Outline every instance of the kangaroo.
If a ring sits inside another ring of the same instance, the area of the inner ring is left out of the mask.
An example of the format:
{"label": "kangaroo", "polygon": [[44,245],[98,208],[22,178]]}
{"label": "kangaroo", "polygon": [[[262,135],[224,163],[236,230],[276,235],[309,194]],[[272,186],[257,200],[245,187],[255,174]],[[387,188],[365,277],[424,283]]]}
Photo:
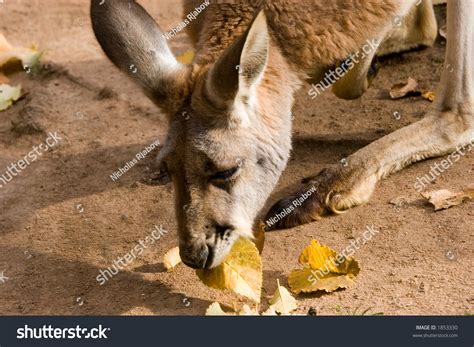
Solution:
{"label": "kangaroo", "polygon": [[[394,19],[410,18],[420,26],[421,37],[406,45],[408,49],[418,42],[428,45],[434,40],[437,26],[431,13],[424,22],[417,20],[417,11],[432,11],[431,1],[403,0],[309,0],[211,1],[194,22],[189,23],[190,36],[196,46],[196,57],[191,65],[180,64],[169,49],[164,32],[138,3],[128,0],[91,0],[91,15],[94,32],[105,53],[115,65],[130,76],[168,117],[169,129],[166,142],[158,156],[158,161],[169,170],[174,183],[180,254],[184,263],[193,268],[211,268],[220,264],[238,237],[253,238],[252,227],[287,164],[292,144],[292,108],[295,93],[305,82],[317,83],[327,77],[328,70],[352,64],[352,68],[333,84],[333,91],[341,98],[356,98],[364,93],[374,76],[373,62],[379,42],[388,51],[397,49],[394,44],[400,37],[410,39],[410,30],[393,32]],[[474,1],[448,0],[447,49],[445,65],[438,88],[436,101],[423,119],[377,140],[348,157],[344,165],[329,167],[307,180],[297,192],[277,202],[269,211],[268,218],[286,208],[308,191],[312,192],[297,209],[275,224],[274,228],[287,228],[310,222],[330,213],[340,213],[368,201],[379,180],[415,162],[431,157],[444,155],[474,140],[474,27],[470,21],[474,16]],[[372,49],[362,58],[354,56],[368,42],[374,42]],[[185,12],[201,4],[195,0],[184,1]],[[132,64],[137,68],[129,71]]]}

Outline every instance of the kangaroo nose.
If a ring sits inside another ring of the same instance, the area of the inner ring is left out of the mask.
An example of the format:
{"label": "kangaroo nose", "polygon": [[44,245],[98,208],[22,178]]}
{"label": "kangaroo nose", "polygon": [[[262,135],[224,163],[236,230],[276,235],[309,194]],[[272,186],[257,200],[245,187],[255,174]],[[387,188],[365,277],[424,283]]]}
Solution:
{"label": "kangaroo nose", "polygon": [[180,247],[180,256],[184,264],[192,268],[197,269],[201,269],[206,268],[209,256],[209,251],[208,246],[204,244],[196,248],[187,246],[185,247]]}

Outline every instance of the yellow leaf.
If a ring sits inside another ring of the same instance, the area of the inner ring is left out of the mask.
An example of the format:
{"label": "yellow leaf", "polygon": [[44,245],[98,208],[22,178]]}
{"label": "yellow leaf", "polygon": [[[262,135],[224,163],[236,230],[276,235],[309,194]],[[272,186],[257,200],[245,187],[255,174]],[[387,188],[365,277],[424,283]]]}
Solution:
{"label": "yellow leaf", "polygon": [[328,271],[334,272],[338,273],[339,271],[335,261],[328,261],[331,259],[336,259],[337,253],[333,250],[326,246],[321,245],[317,240],[312,240],[309,246],[304,249],[299,258],[299,263],[303,265],[308,264],[311,268],[316,269],[324,269],[327,267]]}
{"label": "yellow leaf", "polygon": [[242,308],[236,313],[240,316],[258,316],[259,314],[258,310],[255,308],[251,308],[247,305],[243,305]]}
{"label": "yellow leaf", "polygon": [[12,46],[6,39],[3,34],[0,34],[0,68],[7,63],[11,61],[21,61],[23,68],[34,68],[38,63],[42,53],[34,48],[30,48],[16,47]]}
{"label": "yellow leaf", "polygon": [[231,251],[221,265],[211,269],[200,269],[195,271],[198,276],[207,286],[217,289],[229,289],[238,294],[242,295],[251,299],[258,303],[260,302],[261,291],[263,279],[262,272],[262,262],[258,251],[253,242],[247,239],[241,238],[235,242]]}
{"label": "yellow leaf", "polygon": [[299,258],[299,262],[304,266],[302,269],[293,270],[289,275],[288,282],[292,292],[298,294],[302,292],[308,293],[320,290],[331,292],[339,288],[346,288],[353,283],[353,278],[357,276],[360,270],[358,263],[352,258],[347,258],[341,255],[338,256],[335,251],[326,246],[321,245],[318,241],[312,240],[310,245],[304,249]]}
{"label": "yellow leaf", "polygon": [[297,309],[297,304],[295,299],[285,287],[280,286],[279,280],[277,278],[277,288],[274,295],[270,301],[270,306],[274,311],[283,315],[289,315],[293,310]]}
{"label": "yellow leaf", "polygon": [[177,55],[177,60],[181,63],[186,65],[191,64],[194,59],[195,54],[194,53],[192,50],[189,50],[180,55],[178,57]]}
{"label": "yellow leaf", "polygon": [[277,313],[273,307],[269,307],[266,311],[262,312],[261,316],[277,316]]}
{"label": "yellow leaf", "polygon": [[234,309],[233,311],[227,312],[224,311],[218,302],[213,302],[207,309],[205,315],[208,316],[258,316],[259,314],[256,308],[251,308],[247,305],[243,305],[239,310]]}
{"label": "yellow leaf", "polygon": [[307,293],[318,291],[320,290],[330,292],[340,288],[348,288],[353,282],[352,278],[356,276],[352,274],[347,275],[335,273],[331,273],[324,275],[315,275],[315,270],[308,267],[301,269],[294,270],[289,274],[288,282],[291,289],[296,295],[302,292]]}
{"label": "yellow leaf", "polygon": [[16,101],[20,98],[21,94],[21,86],[12,87],[12,86],[4,84],[0,85],[0,111],[6,110],[7,109]]}
{"label": "yellow leaf", "polygon": [[179,247],[174,247],[165,254],[163,259],[163,263],[167,271],[172,271],[176,265],[178,265],[181,261],[181,259],[179,253]]}
{"label": "yellow leaf", "polygon": [[431,102],[433,102],[435,99],[435,93],[431,91],[429,91],[424,93],[423,92],[422,97],[425,99]]}
{"label": "yellow leaf", "polygon": [[205,315],[208,316],[222,316],[231,315],[233,314],[229,314],[223,311],[219,303],[215,302],[214,301],[207,309]]}

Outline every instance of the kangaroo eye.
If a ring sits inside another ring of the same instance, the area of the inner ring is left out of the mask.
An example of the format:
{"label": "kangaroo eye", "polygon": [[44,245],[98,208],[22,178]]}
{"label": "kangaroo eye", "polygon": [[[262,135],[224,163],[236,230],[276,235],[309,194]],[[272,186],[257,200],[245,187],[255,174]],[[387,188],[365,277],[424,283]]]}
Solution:
{"label": "kangaroo eye", "polygon": [[238,171],[240,167],[238,166],[224,171],[218,172],[214,174],[209,178],[212,180],[228,180],[232,178]]}

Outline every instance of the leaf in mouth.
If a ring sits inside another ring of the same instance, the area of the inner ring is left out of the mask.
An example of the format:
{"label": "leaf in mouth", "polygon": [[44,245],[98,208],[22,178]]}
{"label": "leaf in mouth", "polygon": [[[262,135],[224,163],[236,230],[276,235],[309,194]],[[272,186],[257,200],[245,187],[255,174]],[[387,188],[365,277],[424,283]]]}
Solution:
{"label": "leaf in mouth", "polygon": [[240,238],[235,243],[224,261],[217,267],[210,269],[202,269],[196,270],[196,273],[203,283],[212,288],[224,290],[229,289],[238,294],[249,298],[258,303],[260,302],[262,284],[263,280],[262,262],[258,250],[255,245],[251,240]]}

